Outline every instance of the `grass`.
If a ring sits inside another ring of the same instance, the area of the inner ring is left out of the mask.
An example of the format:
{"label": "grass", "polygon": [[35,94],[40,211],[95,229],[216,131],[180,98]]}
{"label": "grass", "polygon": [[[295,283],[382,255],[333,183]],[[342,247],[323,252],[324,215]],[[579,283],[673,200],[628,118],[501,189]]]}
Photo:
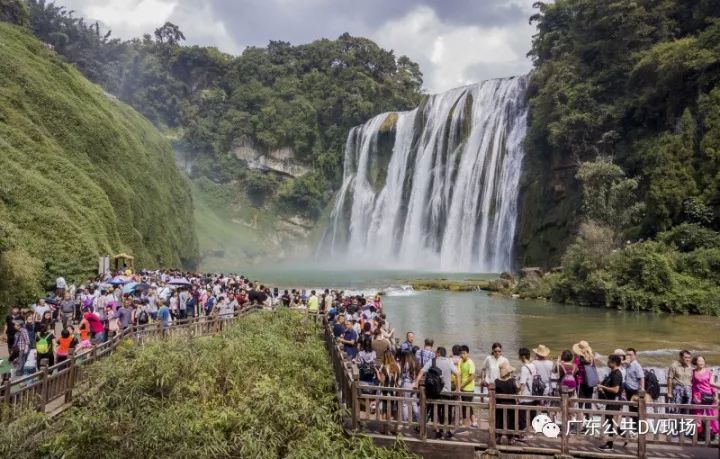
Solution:
{"label": "grass", "polygon": [[291,458],[323,457],[340,458],[406,458],[410,454],[401,447],[392,450],[377,448],[368,438],[347,438],[341,430],[330,365],[325,350],[310,318],[295,311],[284,310],[271,313],[259,313],[244,319],[219,335],[191,340],[178,338],[151,344],[143,348],[124,347],[112,356],[93,365],[90,377],[103,386],[98,395],[80,404],[48,425],[40,438],[30,439],[18,434],[31,425],[41,425],[36,415],[22,419],[0,433],[0,455],[21,458],[122,458],[133,457],[156,458],[216,457]]}
{"label": "grass", "polygon": [[98,255],[128,252],[135,256],[137,264],[145,267],[193,265],[197,261],[198,249],[193,223],[190,188],[175,166],[170,144],[146,119],[124,104],[110,98],[98,87],[85,79],[71,66],[65,64],[42,44],[19,27],[0,22],[0,152],[0,303],[8,304],[42,292],[60,273],[70,280],[79,280],[96,269]]}

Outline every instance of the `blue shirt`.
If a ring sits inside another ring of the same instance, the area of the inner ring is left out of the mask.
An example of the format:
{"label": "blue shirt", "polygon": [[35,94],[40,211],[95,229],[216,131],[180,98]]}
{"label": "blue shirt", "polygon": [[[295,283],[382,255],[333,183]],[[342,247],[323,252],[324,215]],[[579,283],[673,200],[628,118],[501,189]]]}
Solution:
{"label": "blue shirt", "polygon": [[644,373],[643,369],[639,363],[635,359],[628,367],[626,373],[625,379],[625,383],[626,389],[629,389],[633,391],[636,391],[640,389],[640,380],[644,377]]}
{"label": "blue shirt", "polygon": [[168,327],[169,325],[170,317],[170,313],[169,308],[165,305],[163,305],[158,311],[158,319],[162,322],[164,327]]}
{"label": "blue shirt", "polygon": [[354,329],[350,328],[345,330],[343,334],[343,339],[348,341],[352,341],[354,343],[351,345],[344,343],[344,350],[349,358],[354,358],[357,353],[357,348],[355,344],[357,341],[358,336]]}

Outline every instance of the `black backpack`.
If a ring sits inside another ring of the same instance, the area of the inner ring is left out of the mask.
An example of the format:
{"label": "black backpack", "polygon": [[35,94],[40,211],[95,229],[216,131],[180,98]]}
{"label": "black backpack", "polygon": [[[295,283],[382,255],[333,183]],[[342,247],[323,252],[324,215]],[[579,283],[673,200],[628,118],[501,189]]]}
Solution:
{"label": "black backpack", "polygon": [[148,314],[145,310],[141,310],[138,316],[138,323],[141,324],[146,324],[149,322],[149,318]]}
{"label": "black backpack", "polygon": [[435,357],[432,361],[431,366],[425,376],[425,390],[427,398],[432,399],[439,399],[444,387],[444,384],[442,376],[442,372],[436,365],[436,361]]}
{"label": "black backpack", "polygon": [[644,370],[645,388],[646,393],[650,395],[653,400],[657,400],[660,395],[660,385],[654,370],[650,369],[651,370]]}
{"label": "black backpack", "polygon": [[375,372],[375,368],[373,364],[369,362],[363,362],[358,366],[360,380],[364,382],[372,382],[376,375]]}
{"label": "black backpack", "polygon": [[534,375],[532,382],[531,391],[531,395],[536,396],[541,396],[545,395],[546,385],[540,375]]}

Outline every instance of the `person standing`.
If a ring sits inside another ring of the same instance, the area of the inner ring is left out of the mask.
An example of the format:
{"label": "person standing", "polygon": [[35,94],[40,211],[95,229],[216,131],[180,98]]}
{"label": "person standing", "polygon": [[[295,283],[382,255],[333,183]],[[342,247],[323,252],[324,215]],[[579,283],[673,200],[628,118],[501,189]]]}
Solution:
{"label": "person standing", "polygon": [[354,327],[353,320],[345,320],[345,330],[341,336],[338,340],[338,342],[344,345],[343,349],[349,359],[354,359],[357,354],[357,348],[356,346],[358,338],[358,334]]}
{"label": "person standing", "polygon": [[[520,373],[518,381],[519,390],[519,394],[525,396],[532,396],[532,387],[534,379],[538,375],[538,371],[534,363],[530,362],[530,350],[524,347],[519,349],[518,355],[521,362]],[[536,416],[536,410],[521,410],[519,413],[519,426],[520,430],[525,430],[529,422]],[[526,406],[533,406],[538,404],[532,399],[519,399],[519,404]],[[523,437],[519,436],[515,440],[522,441]]]}
{"label": "person standing", "polygon": [[[717,408],[718,404],[718,389],[720,389],[720,383],[715,380],[715,376],[712,371],[706,367],[706,363],[703,357],[698,355],[692,359],[692,363],[695,367],[692,377],[692,404],[705,407],[695,410],[693,414],[698,415],[710,416],[712,419],[709,423],[709,427],[713,436],[718,436],[720,433],[720,425]],[[707,421],[698,420],[697,424],[698,438],[704,431],[704,425]]]}
{"label": "person standing", "polygon": [[[619,399],[622,391],[623,378],[620,369],[622,362],[621,356],[614,354],[609,356],[607,364],[610,370],[610,372],[598,386],[597,385],[599,398],[607,400],[614,401]],[[598,448],[604,451],[613,451],[613,434],[611,429],[608,439],[604,445]],[[623,406],[618,404],[605,404],[605,411],[620,411]],[[612,426],[614,414],[605,414],[605,425]]]}
{"label": "person standing", "polygon": [[[667,373],[667,392],[668,402],[679,405],[690,404],[692,399],[692,375],[693,377],[692,358],[690,352],[686,350],[682,350],[679,354],[679,359],[672,363]],[[668,411],[678,414],[685,414],[687,410],[673,408],[669,408]]]}
{"label": "person standing", "polygon": [[74,314],[75,316],[76,301],[71,297],[70,292],[65,292],[63,300],[60,302],[59,307],[61,316],[61,320],[63,329],[67,328],[68,325],[72,325]]}
{"label": "person standing", "polygon": [[406,340],[400,346],[400,352],[409,352],[413,354],[415,353],[417,349],[414,345],[414,338],[415,336],[413,332],[410,331],[406,333]]}
{"label": "person standing", "polygon": [[60,298],[64,297],[67,286],[66,280],[61,276],[59,276],[56,280],[56,296],[60,297]]}
{"label": "person standing", "polygon": [[532,350],[535,355],[535,359],[533,362],[540,377],[545,387],[544,393],[541,395],[552,395],[552,389],[551,385],[553,373],[555,366],[552,360],[549,359],[550,353],[550,349],[541,344]]}
{"label": "person standing", "polygon": [[316,294],[316,290],[312,290],[309,298],[307,303],[308,305],[308,312],[317,313],[319,310],[319,299]]}
{"label": "person standing", "polygon": [[[424,375],[434,366],[440,370],[442,377],[443,384],[441,400],[453,400],[454,398],[451,394],[451,389],[453,380],[459,383],[460,373],[451,358],[448,358],[446,349],[441,346],[437,348],[436,357],[426,362],[419,372],[416,381],[416,386],[419,386]],[[436,423],[445,424],[445,404],[441,402],[438,406]],[[451,404],[448,408],[447,423],[452,425],[454,418],[454,412],[453,407]],[[428,416],[432,419],[433,408],[431,404],[428,407]],[[441,439],[443,432],[441,429],[436,430],[436,437]],[[448,439],[453,436],[449,430],[445,435]]]}
{"label": "person standing", "polygon": [[[461,359],[459,367],[460,371],[460,384],[461,400],[465,402],[472,402],[475,390],[475,376],[476,368],[474,363],[469,356],[469,347],[463,344],[460,348],[460,355]],[[462,412],[463,418],[466,422],[469,421],[471,427],[476,428],[477,424],[476,416],[475,415],[470,407],[462,406]]]}
{"label": "person standing", "polygon": [[6,316],[5,327],[6,340],[9,355],[12,355],[13,351],[13,347],[15,342],[16,329],[15,322],[20,321],[24,321],[22,316],[20,313],[19,308],[15,306],[11,309],[10,313]]}
{"label": "person standing", "polygon": [[[503,405],[513,405],[516,399],[508,398],[497,398],[495,414],[495,424],[496,430],[515,430],[515,420],[516,410],[512,409],[503,408]],[[503,395],[515,395],[518,391],[518,387],[516,381],[512,376],[515,370],[509,363],[503,363],[498,370],[498,378],[493,381],[495,388],[496,394]],[[500,443],[503,444],[507,438],[510,444],[515,444],[514,434],[498,434],[500,437]]]}
{"label": "person standing", "polygon": [[418,364],[418,367],[423,368],[428,361],[430,361],[436,357],[435,353],[432,349],[434,342],[432,338],[426,338],[424,341],[424,348],[418,350],[415,354],[416,359]]}
{"label": "person standing", "polygon": [[[13,338],[12,348],[15,350],[15,357],[14,361],[15,369],[15,377],[20,377],[23,373],[26,360],[30,351],[30,344],[27,331],[23,325],[22,320],[14,321],[12,325],[15,331]],[[11,357],[13,357],[13,352],[10,353]]]}
{"label": "person standing", "polygon": [[[625,359],[627,367],[624,386],[627,400],[632,401],[639,391],[645,389],[644,371],[637,359],[636,350],[632,348],[625,349],[626,355]],[[638,405],[630,405],[629,410],[636,413],[638,412]]]}
{"label": "person standing", "polygon": [[47,359],[49,367],[54,365],[54,359],[53,344],[55,337],[48,329],[46,324],[42,323],[39,327],[38,332],[36,335],[36,342],[37,358],[38,364],[42,364],[43,359]]}
{"label": "person standing", "polygon": [[492,344],[491,350],[491,354],[487,356],[483,364],[480,377],[484,384],[487,385],[494,383],[499,377],[499,370],[500,366],[507,364],[509,365],[509,361],[502,355],[502,345],[496,342]]}

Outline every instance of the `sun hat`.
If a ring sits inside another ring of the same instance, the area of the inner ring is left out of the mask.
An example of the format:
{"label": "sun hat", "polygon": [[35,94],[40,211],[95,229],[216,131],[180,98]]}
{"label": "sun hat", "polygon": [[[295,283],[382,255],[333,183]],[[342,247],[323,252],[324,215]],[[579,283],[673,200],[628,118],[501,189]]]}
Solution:
{"label": "sun hat", "polygon": [[594,354],[590,346],[587,341],[582,340],[581,342],[575,343],[572,347],[572,351],[575,355],[583,357],[586,361],[590,362],[593,358]]}
{"label": "sun hat", "polygon": [[550,349],[541,343],[538,347],[533,349],[533,353],[534,353],[539,356],[547,358],[550,354]]}
{"label": "sun hat", "polygon": [[626,356],[626,352],[622,349],[617,349],[613,351],[612,355],[616,355],[624,357]]}
{"label": "sun hat", "polygon": [[499,377],[502,379],[506,378],[506,377],[514,372],[515,372],[515,368],[513,367],[509,364],[504,364],[506,365],[502,365],[499,369]]}

